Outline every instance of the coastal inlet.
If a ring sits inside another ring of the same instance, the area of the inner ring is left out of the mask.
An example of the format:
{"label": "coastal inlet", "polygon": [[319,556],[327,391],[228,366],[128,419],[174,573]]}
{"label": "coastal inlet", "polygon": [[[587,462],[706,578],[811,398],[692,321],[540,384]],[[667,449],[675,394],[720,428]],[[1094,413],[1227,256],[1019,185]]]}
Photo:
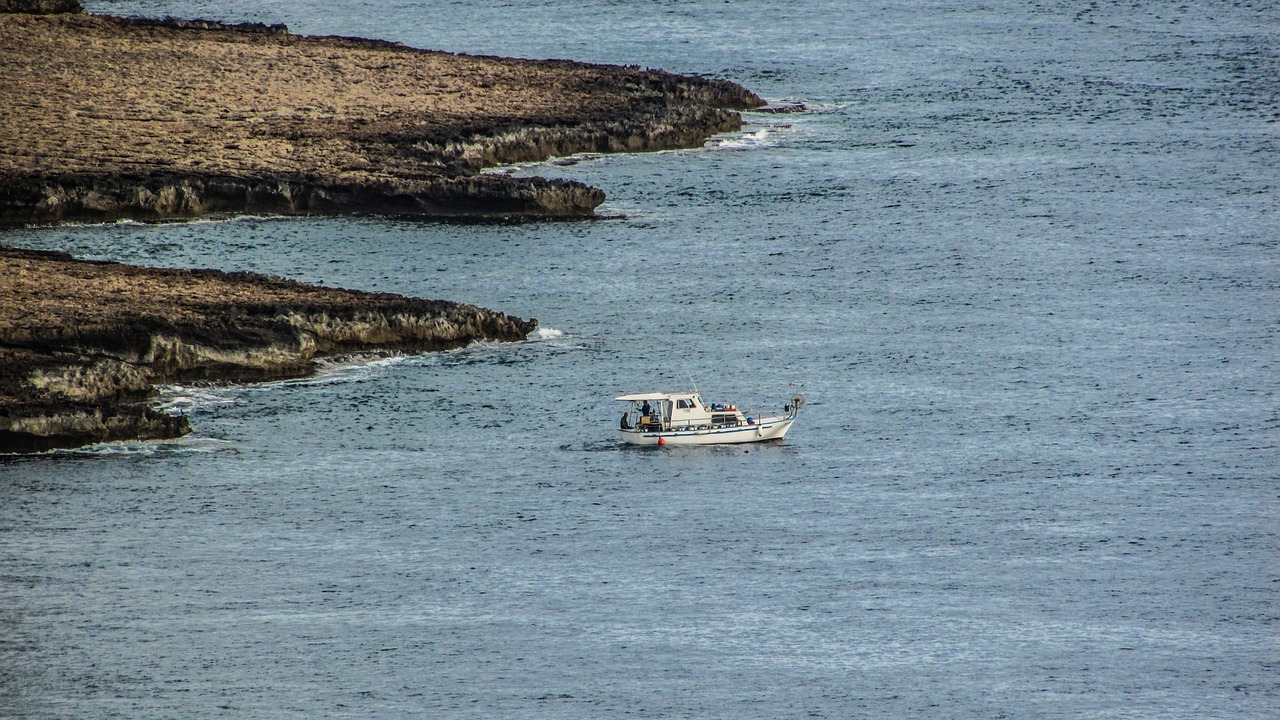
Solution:
{"label": "coastal inlet", "polygon": [[[0,104],[0,227],[69,221],[158,220],[244,214],[291,215],[368,214],[482,220],[591,218],[605,193],[578,181],[480,172],[487,167],[586,152],[629,152],[700,146],[712,134],[741,127],[739,110],[764,105],[758,96],[729,82],[630,67],[478,57],[420,50],[385,41],[295,35],[279,24],[133,19],[81,14],[74,3],[8,2],[0,10],[0,96],[18,100]],[[154,383],[188,379],[257,380],[306,374],[315,357],[353,351],[444,349],[480,340],[523,340],[536,323],[462,304],[314,288],[270,278],[202,271],[165,271],[77,261],[65,255],[0,251],[0,452],[28,452],[114,440],[171,438],[189,431],[187,419],[154,412],[145,403]]]}

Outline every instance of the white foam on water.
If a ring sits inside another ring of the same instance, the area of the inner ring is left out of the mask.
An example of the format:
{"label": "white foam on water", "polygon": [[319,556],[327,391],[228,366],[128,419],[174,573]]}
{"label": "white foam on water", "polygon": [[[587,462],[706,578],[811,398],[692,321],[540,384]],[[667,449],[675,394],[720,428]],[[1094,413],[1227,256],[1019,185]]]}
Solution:
{"label": "white foam on water", "polygon": [[362,381],[374,376],[384,368],[416,358],[421,356],[401,354],[372,353],[343,355],[317,359],[315,373],[304,377],[259,382],[183,385],[178,384],[159,386],[159,398],[153,407],[157,410],[173,414],[183,414],[238,404],[240,395],[247,391],[268,390],[282,386],[301,385],[307,386]]}
{"label": "white foam on water", "polygon": [[401,363],[413,356],[400,352],[355,352],[347,355],[337,355],[316,359],[316,374],[309,378],[299,378],[292,382],[300,382],[300,380],[312,380],[323,377],[328,378],[337,375],[366,375],[386,366]]}
{"label": "white foam on water", "polygon": [[219,406],[236,404],[232,386],[192,385],[166,385],[159,387],[159,400],[153,407],[157,410],[171,414],[180,414],[207,409]]}
{"label": "white foam on water", "polygon": [[335,384],[361,382],[377,377],[388,367],[409,362],[422,362],[424,357],[429,360],[434,353],[408,354],[379,352],[381,353],[358,353],[319,358],[315,360],[315,372],[309,376],[235,385],[229,388],[239,391],[250,391],[267,390],[287,386],[317,386]]}
{"label": "white foam on water", "polygon": [[73,448],[55,449],[42,454],[55,455],[94,456],[122,456],[151,457],[198,453],[213,453],[236,448],[235,443],[225,440],[192,434],[180,438],[165,440],[107,442]]}
{"label": "white foam on water", "polygon": [[148,228],[168,226],[214,225],[219,224],[243,222],[296,221],[298,216],[246,214],[236,214],[232,215],[217,214],[210,216],[203,216],[188,218],[168,218],[160,220],[142,220],[130,218],[102,221],[72,221],[44,224],[36,223],[29,227],[90,228]]}
{"label": "white foam on water", "polygon": [[557,339],[565,337],[565,333],[557,329],[546,327],[541,327],[532,332],[528,341],[541,341]]}
{"label": "white foam on water", "polygon": [[542,160],[532,161],[496,166],[482,170],[482,174],[490,174],[511,175],[544,167],[563,167],[577,165],[584,162],[599,160],[604,156],[600,153],[590,152],[584,152],[565,156],[555,156]]}
{"label": "white foam on water", "polygon": [[790,126],[784,125],[768,125],[737,134],[725,134],[716,136],[709,140],[704,149],[723,151],[746,151],[767,148],[777,145],[777,135]]}

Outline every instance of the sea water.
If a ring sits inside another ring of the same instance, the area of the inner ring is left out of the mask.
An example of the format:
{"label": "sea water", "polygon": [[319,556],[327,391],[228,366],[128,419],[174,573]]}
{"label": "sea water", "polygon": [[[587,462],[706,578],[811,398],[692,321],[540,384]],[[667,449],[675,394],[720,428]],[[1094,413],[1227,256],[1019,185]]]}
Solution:
{"label": "sea water", "polygon": [[[149,265],[251,270],[328,285],[472,302],[542,322],[530,340],[410,357],[367,356],[327,361],[313,378],[257,385],[165,387],[158,402],[191,417],[195,433],[175,442],[107,445],[0,462],[0,716],[37,718],[176,717],[1271,718],[1280,706],[1277,304],[1280,16],[1274,3],[765,2],[85,2],[91,12],[287,23],[295,33],[371,36],[451,51],[643,65],[734,79],[772,100],[806,103],[802,115],[746,114],[747,126],[695,150],[577,159],[494,171],[572,178],[606,190],[605,221],[464,226],[383,219],[243,219],[158,226],[127,224],[5,232],[3,243]],[[696,386],[707,398],[775,412],[798,390],[810,399],[785,442],[752,447],[629,449],[615,439],[619,394]]]}

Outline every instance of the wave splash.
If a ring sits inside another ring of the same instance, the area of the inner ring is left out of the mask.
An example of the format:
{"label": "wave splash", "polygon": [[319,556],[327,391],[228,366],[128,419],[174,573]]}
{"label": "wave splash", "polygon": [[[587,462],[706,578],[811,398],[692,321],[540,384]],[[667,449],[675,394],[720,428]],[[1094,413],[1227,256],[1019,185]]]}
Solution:
{"label": "wave splash", "polygon": [[778,135],[789,127],[785,125],[768,125],[736,134],[731,134],[714,137],[705,147],[709,150],[726,151],[747,151],[775,147],[778,143]]}

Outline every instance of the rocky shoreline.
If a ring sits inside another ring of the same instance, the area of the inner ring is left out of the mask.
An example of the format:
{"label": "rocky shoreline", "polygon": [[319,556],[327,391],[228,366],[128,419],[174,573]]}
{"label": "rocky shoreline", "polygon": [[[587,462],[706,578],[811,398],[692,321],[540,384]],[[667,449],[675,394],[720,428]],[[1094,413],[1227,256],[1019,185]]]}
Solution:
{"label": "rocky shoreline", "polygon": [[[446,219],[556,219],[592,217],[605,194],[582,183],[484,173],[486,167],[589,152],[633,152],[700,146],[710,135],[742,127],[738,110],[764,106],[762,99],[732,83],[638,68],[455,55],[375,40],[292,35],[284,25],[229,25],[211,21],[130,19],[83,14],[76,0],[0,0],[0,151],[0,227],[73,221],[164,220],[243,214],[286,215],[376,214]],[[481,340],[523,341],[537,323],[458,303],[317,287],[252,274],[141,268],[5,247],[0,233],[0,453],[35,452],[107,441],[174,438],[191,431],[187,419],[158,412],[148,405],[157,384],[192,380],[249,381],[308,375],[318,357],[353,352],[442,350]]]}
{"label": "rocky shoreline", "polygon": [[195,380],[254,381],[311,375],[316,358],[354,352],[385,351],[417,352],[457,348],[479,340],[520,341],[536,328],[537,323],[466,304],[321,287],[249,273],[144,268],[115,263],[78,260],[65,254],[0,248],[0,391],[0,453],[31,452],[117,440],[176,438],[191,430],[187,419],[153,411],[148,404],[157,384]]}
{"label": "rocky shoreline", "polygon": [[762,99],[732,83],[638,68],[470,56],[416,49],[385,41],[293,35],[282,25],[228,25],[210,21],[144,20],[61,12],[56,14],[0,13],[0,95],[14,100],[0,105],[0,225],[129,219],[158,220],[232,214],[385,214],[440,218],[589,218],[604,198],[602,191],[576,182],[482,174],[485,167],[587,152],[634,152],[699,146],[712,134],[741,128],[740,110],[764,106]]}

